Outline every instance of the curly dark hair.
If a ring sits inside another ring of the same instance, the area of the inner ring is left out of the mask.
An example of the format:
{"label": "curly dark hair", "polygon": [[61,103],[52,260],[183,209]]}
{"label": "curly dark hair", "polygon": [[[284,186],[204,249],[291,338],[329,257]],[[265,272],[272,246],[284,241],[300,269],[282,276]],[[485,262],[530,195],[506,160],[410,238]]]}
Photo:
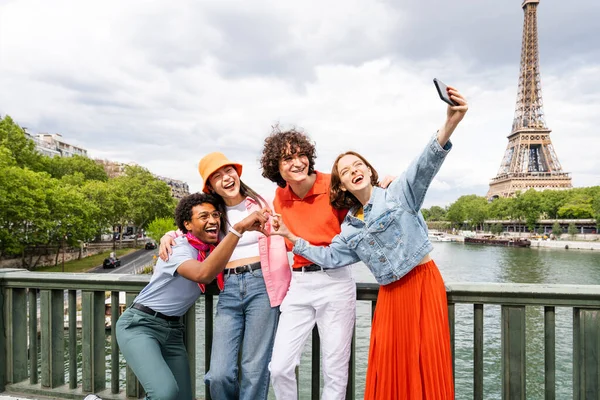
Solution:
{"label": "curly dark hair", "polygon": [[316,151],[315,146],[306,134],[293,128],[283,132],[278,125],[273,127],[271,134],[265,140],[262,155],[260,160],[261,168],[263,169],[262,176],[274,182],[280,187],[284,188],[287,184],[279,172],[279,163],[282,157],[291,154],[305,154],[309,161],[309,175],[314,173],[314,168],[316,156]]}
{"label": "curly dark hair", "polygon": [[212,195],[204,193],[194,193],[181,199],[176,208],[175,213],[175,219],[177,226],[183,233],[187,233],[188,231],[185,226],[185,222],[188,222],[192,220],[192,210],[195,206],[206,203],[213,205],[217,210],[221,211],[221,226],[224,225],[223,215],[224,211],[220,206],[218,199]]}
{"label": "curly dark hair", "polygon": [[337,166],[340,159],[347,155],[353,155],[361,159],[364,163],[371,171],[371,185],[376,186],[379,182],[378,174],[374,167],[362,156],[358,153],[353,151],[348,151],[338,156],[333,164],[331,175],[330,192],[330,203],[334,209],[348,209],[357,206],[362,206],[361,202],[352,194],[347,190],[343,191],[340,177]]}

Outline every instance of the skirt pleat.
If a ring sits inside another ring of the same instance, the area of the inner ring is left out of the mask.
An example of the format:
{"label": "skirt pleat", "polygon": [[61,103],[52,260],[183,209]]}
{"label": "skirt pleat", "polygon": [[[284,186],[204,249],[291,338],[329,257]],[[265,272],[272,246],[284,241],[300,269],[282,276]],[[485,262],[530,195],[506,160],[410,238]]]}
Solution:
{"label": "skirt pleat", "polygon": [[454,389],[446,291],[440,272],[432,260],[416,267],[400,280],[380,288],[372,326],[364,400],[387,400],[404,399],[449,400],[454,399]]}

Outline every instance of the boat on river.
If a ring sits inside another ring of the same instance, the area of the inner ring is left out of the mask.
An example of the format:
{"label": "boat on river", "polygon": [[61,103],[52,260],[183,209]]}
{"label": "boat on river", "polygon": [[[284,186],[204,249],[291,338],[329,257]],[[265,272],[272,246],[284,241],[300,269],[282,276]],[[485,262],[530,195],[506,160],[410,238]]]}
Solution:
{"label": "boat on river", "polygon": [[429,231],[428,233],[428,237],[430,241],[435,242],[439,241],[440,242],[449,242],[453,241],[452,238],[451,238],[447,236],[442,232],[433,231]]}
{"label": "boat on river", "polygon": [[487,236],[471,237],[465,237],[463,241],[467,244],[477,244],[498,246],[515,247],[530,247],[532,242],[527,239],[515,237],[504,237],[500,238],[492,235],[485,235]]}

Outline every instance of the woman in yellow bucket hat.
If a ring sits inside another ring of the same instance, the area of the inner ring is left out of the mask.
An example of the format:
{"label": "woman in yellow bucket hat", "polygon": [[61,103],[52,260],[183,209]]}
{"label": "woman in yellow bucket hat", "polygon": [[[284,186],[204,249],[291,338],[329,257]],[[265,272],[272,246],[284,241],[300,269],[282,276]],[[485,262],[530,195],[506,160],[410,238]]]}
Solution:
{"label": "woman in yellow bucket hat", "polygon": [[[205,377],[205,382],[209,387],[212,399],[223,399],[258,400],[267,398],[270,377],[268,367],[271,357],[274,338],[279,317],[279,306],[288,290],[291,274],[284,239],[277,236],[266,236],[247,231],[240,239],[224,272],[217,307],[210,364],[210,368]],[[243,165],[230,161],[223,153],[213,152],[200,159],[198,170],[203,180],[203,191],[214,195],[221,201],[227,222],[222,230],[223,235],[234,224],[252,212],[272,205],[261,196],[241,181]],[[171,232],[161,239],[160,252],[161,258],[166,257],[173,243]],[[241,348],[241,375],[238,370],[238,354]],[[270,226],[265,226],[265,231],[270,232]]]}

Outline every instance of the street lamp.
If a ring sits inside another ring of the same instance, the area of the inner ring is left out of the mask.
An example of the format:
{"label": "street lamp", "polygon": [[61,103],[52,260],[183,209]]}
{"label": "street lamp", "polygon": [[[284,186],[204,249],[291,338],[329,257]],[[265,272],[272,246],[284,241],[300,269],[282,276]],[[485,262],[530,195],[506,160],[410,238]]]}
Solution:
{"label": "street lamp", "polygon": [[67,236],[66,233],[63,237],[62,245],[63,249],[62,266],[62,272],[64,273],[65,254],[65,240],[67,240]]}

